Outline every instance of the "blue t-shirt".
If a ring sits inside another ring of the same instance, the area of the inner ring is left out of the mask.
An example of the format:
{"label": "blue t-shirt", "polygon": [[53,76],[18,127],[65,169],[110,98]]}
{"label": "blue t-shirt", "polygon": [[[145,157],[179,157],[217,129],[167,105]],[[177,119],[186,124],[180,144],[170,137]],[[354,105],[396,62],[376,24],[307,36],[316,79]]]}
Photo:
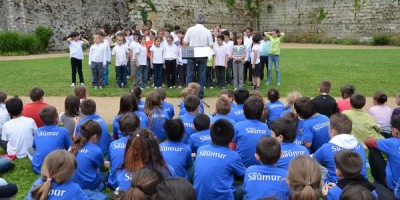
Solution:
{"label": "blue t-shirt", "polygon": [[268,125],[272,123],[271,122],[280,117],[281,113],[285,110],[285,105],[280,101],[278,100],[274,102],[270,102],[266,103],[266,107],[268,111],[269,116],[268,121]]}
{"label": "blue t-shirt", "polygon": [[[51,189],[48,194],[48,200],[73,200],[77,199],[84,200],[88,200],[88,198],[86,194],[77,183],[75,183],[71,180],[68,181],[62,184],[58,184],[57,182],[53,181],[51,183]],[[31,196],[31,192],[35,187],[44,183],[44,181],[40,178],[34,182],[31,188],[31,189],[25,199],[28,200],[34,199]]]}
{"label": "blue t-shirt", "polygon": [[250,119],[252,120],[248,120],[236,123],[234,127],[235,131],[233,140],[236,144],[236,148],[235,151],[239,154],[242,159],[245,166],[247,167],[253,165],[259,165],[260,163],[256,160],[255,156],[256,148],[258,142],[260,138],[272,135],[267,125],[258,120]]}
{"label": "blue t-shirt", "polygon": [[[335,168],[334,155],[338,152],[342,150],[344,150],[345,149],[341,147],[331,143],[327,143],[323,145],[313,154],[313,158],[326,167],[328,171],[327,177],[327,181],[325,182],[332,183],[330,182],[335,183],[340,179],[336,176]],[[360,174],[363,175],[367,180],[368,178],[366,167],[366,155],[362,145],[359,142],[358,144],[354,149],[350,149],[355,152],[356,152],[361,156],[363,164]]]}
{"label": "blue t-shirt", "polygon": [[140,128],[147,128],[148,126],[148,117],[144,112],[140,111],[134,111],[133,113],[139,118],[140,122]]}
{"label": "blue t-shirt", "polygon": [[400,139],[396,138],[391,138],[389,139],[383,139],[377,140],[377,146],[378,150],[379,150],[387,155],[388,159],[387,158],[387,163],[385,171],[386,173],[386,178],[388,186],[392,191],[396,186],[397,181],[400,180]]}
{"label": "blue t-shirt", "polygon": [[42,164],[46,156],[50,153],[56,150],[63,149],[68,149],[71,144],[71,139],[68,130],[62,127],[59,127],[55,125],[46,125],[42,127],[37,129],[36,129],[34,133],[33,144],[33,148],[36,149],[32,159],[32,167],[35,173],[40,174]]}
{"label": "blue t-shirt", "polygon": [[217,113],[211,120],[210,123],[211,125],[215,123],[214,122],[220,119],[224,119],[229,121],[232,125],[233,127],[236,123],[236,121],[232,119],[227,115],[222,115]]}
{"label": "blue t-shirt", "polygon": [[174,110],[174,106],[170,103],[163,101],[162,100],[162,104],[161,104],[163,109],[168,113],[170,119],[172,119],[173,118],[175,114]]}
{"label": "blue t-shirt", "polygon": [[173,167],[177,176],[187,179],[188,179],[187,169],[192,166],[193,163],[191,155],[191,150],[189,146],[185,144],[178,142],[166,141],[160,144],[160,150],[167,164]]}
{"label": "blue t-shirt", "polygon": [[299,119],[297,128],[296,129],[296,137],[294,142],[292,142],[299,145],[303,145],[303,132],[302,128],[304,120],[300,119]]}
{"label": "blue t-shirt", "polygon": [[108,178],[108,182],[110,186],[115,190],[118,185],[116,178],[117,180],[117,171],[119,167],[123,164],[124,160],[126,145],[129,138],[129,137],[126,136],[112,142],[110,145],[107,157],[107,159],[110,163],[110,174]]}
{"label": "blue t-shirt", "polygon": [[280,159],[279,159],[277,163],[277,167],[280,168],[287,170],[291,161],[295,158],[301,155],[309,155],[309,152],[307,148],[303,146],[297,144],[291,143],[281,143],[281,147],[282,155]]}
{"label": "blue t-shirt", "polygon": [[246,198],[246,200],[255,200],[263,198],[273,197],[273,198],[281,200],[288,199],[290,191],[286,183],[287,170],[279,168],[269,165],[254,165],[247,168],[245,173],[244,182],[244,187]]}
{"label": "blue t-shirt", "polygon": [[286,106],[280,115],[280,117],[284,117],[285,114],[291,112],[292,110],[291,106]]}
{"label": "blue t-shirt", "polygon": [[140,99],[138,101],[138,110],[142,112],[144,112],[145,103],[146,102]]}
{"label": "blue t-shirt", "polygon": [[111,142],[111,138],[108,132],[107,124],[103,118],[96,114],[92,114],[94,115],[89,115],[81,119],[78,123],[76,127],[76,135],[80,135],[80,126],[86,122],[86,121],[91,120],[95,121],[99,123],[102,129],[102,131],[100,139],[97,143],[96,145],[98,145],[101,149],[103,153],[103,155],[107,154],[109,146]]}
{"label": "blue t-shirt", "polygon": [[229,200],[233,200],[235,189],[232,185],[234,180],[234,175],[241,177],[245,174],[245,168],[240,157],[236,152],[231,150],[227,147],[210,144],[211,145],[205,145],[198,148],[195,164],[195,170],[193,186],[197,194],[197,199]]}
{"label": "blue t-shirt", "polygon": [[113,135],[118,135],[118,138],[124,137],[123,136],[119,128],[119,119],[120,119],[122,115],[120,114],[116,116],[115,117],[112,124],[112,129]]}
{"label": "blue t-shirt", "polygon": [[80,185],[82,189],[86,189],[93,190],[98,188],[101,182],[101,175],[98,169],[103,166],[104,162],[103,155],[101,149],[97,145],[87,142],[84,146],[76,155],[77,163],[77,167],[74,176],[72,180]]}
{"label": "blue t-shirt", "polygon": [[245,115],[244,114],[243,108],[243,104],[240,104],[238,105],[233,108],[231,108],[231,110],[229,114],[228,115],[229,117],[237,122],[245,121],[246,119]]}
{"label": "blue t-shirt", "polygon": [[[333,187],[328,190],[328,193],[326,197],[326,200],[340,200],[340,197],[342,193],[342,189],[340,187],[336,186]],[[373,192],[372,190],[372,194],[376,197],[377,200],[378,198],[378,193],[377,195],[376,190],[375,190]]]}
{"label": "blue t-shirt", "polygon": [[181,142],[185,144],[187,144],[191,135],[197,131],[194,128],[194,123],[193,121],[196,115],[190,113],[186,113],[186,114],[179,116],[179,117],[182,121],[184,125],[185,131],[184,137],[182,138]]}
{"label": "blue t-shirt", "polygon": [[330,141],[329,130],[329,125],[330,123],[329,118],[324,115],[320,114],[316,114],[308,119],[304,119],[302,123],[301,124],[301,129],[303,133],[302,141],[305,142],[311,142],[312,144],[310,147],[310,152],[313,153],[320,147],[324,144]]}
{"label": "blue t-shirt", "polygon": [[[181,101],[179,107],[180,107],[179,116],[183,115],[187,113],[186,108],[184,106],[184,101]],[[203,114],[204,112],[204,105],[202,100],[200,98],[200,103],[199,114]]]}
{"label": "blue t-shirt", "polygon": [[230,104],[231,109],[235,108],[236,106],[236,104],[235,103],[231,101]]}
{"label": "blue t-shirt", "polygon": [[159,142],[164,141],[167,137],[164,129],[163,126],[166,119],[169,119],[168,113],[166,111],[159,108],[156,108],[152,110],[152,116],[149,116],[148,121],[149,127],[150,129],[156,137]]}
{"label": "blue t-shirt", "polygon": [[193,134],[190,137],[188,145],[189,145],[193,153],[196,153],[198,148],[201,146],[206,145],[211,143],[210,129],[208,129],[206,130],[200,131]]}

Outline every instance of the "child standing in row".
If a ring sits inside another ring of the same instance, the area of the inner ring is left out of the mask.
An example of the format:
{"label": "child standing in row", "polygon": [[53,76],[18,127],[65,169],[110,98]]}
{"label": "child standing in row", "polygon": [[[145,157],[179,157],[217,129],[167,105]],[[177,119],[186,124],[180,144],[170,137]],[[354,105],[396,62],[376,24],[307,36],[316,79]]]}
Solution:
{"label": "child standing in row", "polygon": [[82,86],[84,83],[84,79],[82,69],[82,61],[84,58],[84,56],[82,48],[84,44],[89,46],[89,41],[83,38],[80,40],[81,39],[81,35],[77,32],[72,32],[69,37],[68,36],[67,42],[69,45],[70,57],[72,73],[72,82],[71,86],[73,87],[76,86],[76,74],[78,71],[80,83]]}
{"label": "child standing in row", "polygon": [[102,89],[103,87],[103,81],[104,71],[107,60],[107,54],[105,46],[102,42],[102,38],[101,33],[95,33],[93,37],[94,39],[94,44],[90,47],[89,60],[89,67],[91,68],[92,76],[92,84],[95,90],[96,89]]}
{"label": "child standing in row", "polygon": [[216,71],[217,82],[217,86],[220,88],[224,88],[225,86],[225,73],[227,66],[228,59],[229,53],[226,47],[223,43],[224,37],[223,35],[218,35],[217,38],[217,44],[214,48],[214,60],[213,67]]}
{"label": "child standing in row", "polygon": [[154,75],[154,84],[155,88],[161,87],[163,78],[162,77],[163,67],[165,70],[164,57],[164,48],[161,44],[163,40],[160,36],[155,39],[154,44],[150,49],[151,53],[150,61],[151,63],[151,69],[153,69]]}
{"label": "child standing in row", "polygon": [[179,87],[177,88],[182,88],[186,81],[187,65],[187,59],[183,59],[182,56],[183,43],[183,39],[185,35],[185,32],[181,30],[179,30],[178,33],[179,38],[178,53],[178,74],[179,80],[178,78],[179,83]]}
{"label": "child standing in row", "polygon": [[243,88],[244,86],[244,76],[243,72],[244,68],[244,60],[246,57],[246,48],[243,44],[243,36],[240,34],[235,37],[234,44],[232,51],[230,56],[233,58],[233,85],[235,89]]}
{"label": "child standing in row", "polygon": [[115,64],[115,68],[117,79],[117,85],[119,88],[124,87],[124,89],[127,85],[126,75],[127,71],[126,72],[126,67],[129,57],[129,51],[127,46],[124,42],[124,38],[123,35],[119,34],[116,37],[117,41],[115,46],[112,51],[112,55],[114,56]]}
{"label": "child standing in row", "polygon": [[147,85],[147,57],[146,52],[147,52],[145,44],[146,44],[146,41],[145,36],[139,36],[138,41],[140,45],[138,45],[138,47],[136,50],[136,64],[138,68],[137,71],[136,76],[137,86],[144,89],[144,88],[148,88]]}
{"label": "child standing in row", "polygon": [[253,89],[258,90],[260,89],[260,75],[259,66],[258,66],[260,62],[260,44],[259,46],[260,37],[259,35],[255,35],[252,37],[253,45],[252,43],[252,48],[250,56],[251,62],[251,69],[252,79]]}
{"label": "child standing in row", "polygon": [[170,35],[169,34],[166,38],[167,44],[164,46],[165,50],[164,55],[166,74],[167,85],[171,90],[173,86],[174,87],[175,87],[176,73],[177,64],[178,52],[178,48],[173,42],[173,37]]}

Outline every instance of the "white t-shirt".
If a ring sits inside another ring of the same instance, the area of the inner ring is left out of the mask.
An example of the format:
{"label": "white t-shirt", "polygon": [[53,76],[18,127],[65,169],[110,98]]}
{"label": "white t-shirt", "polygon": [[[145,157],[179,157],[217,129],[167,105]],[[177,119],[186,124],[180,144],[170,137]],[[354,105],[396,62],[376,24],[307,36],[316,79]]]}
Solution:
{"label": "white t-shirt", "polygon": [[150,49],[150,50],[153,54],[153,64],[164,64],[164,50],[163,46],[158,47],[158,49],[154,44]]}
{"label": "white t-shirt", "polygon": [[139,65],[147,65],[147,54],[146,50],[147,50],[145,46],[139,45],[137,49],[136,50],[137,55],[138,59],[138,61],[137,59]]}
{"label": "white t-shirt", "polygon": [[112,51],[112,55],[115,56],[115,66],[123,66],[127,65],[127,55],[129,52],[128,48],[126,44],[122,44],[120,45],[116,44]]}
{"label": "white t-shirt", "polygon": [[100,62],[104,64],[102,65],[105,65],[107,60],[107,54],[105,46],[102,42],[101,44],[93,44],[90,49],[89,58],[89,65],[93,62]]}
{"label": "white t-shirt", "polygon": [[4,124],[3,128],[3,132],[1,138],[4,141],[8,141],[7,146],[7,154],[12,155],[16,155],[17,158],[22,158],[27,156],[28,150],[33,144],[33,134],[37,127],[33,119],[26,117],[22,116],[16,119],[12,119]]}
{"label": "white t-shirt", "polygon": [[135,60],[136,58],[136,51],[139,45],[136,41],[134,41],[130,43],[129,48],[130,49],[132,53],[132,57],[131,60]]}
{"label": "white t-shirt", "polygon": [[[253,45],[250,57],[251,57],[251,64],[255,63],[252,61],[256,60],[255,64],[258,64],[260,61],[260,45],[256,44],[254,45]],[[254,51],[258,52],[257,53],[257,57],[254,57]]]}
{"label": "white t-shirt", "polygon": [[0,104],[0,135],[2,132],[2,128],[4,123],[10,120],[10,117],[8,112],[5,106],[5,104],[1,103]]}
{"label": "white t-shirt", "polygon": [[214,47],[214,53],[215,57],[214,60],[215,66],[225,66],[226,64],[226,56],[229,55],[227,49],[225,44],[224,46],[224,44],[220,46],[217,44]]}
{"label": "white t-shirt", "polygon": [[224,40],[223,44],[224,43],[227,49],[229,56],[231,54],[234,44],[234,42],[233,41],[225,42]]}
{"label": "white t-shirt", "polygon": [[82,40],[74,41],[76,40],[71,40],[69,44],[70,58],[74,58],[82,60],[84,57],[82,48],[83,44],[83,42]]}
{"label": "white t-shirt", "polygon": [[165,60],[173,60],[178,58],[178,47],[174,44],[172,43],[170,46],[168,43],[164,46],[165,50],[164,54]]}
{"label": "white t-shirt", "polygon": [[189,46],[199,47],[203,47],[210,46],[213,44],[211,33],[208,29],[204,27],[205,26],[201,24],[197,24],[194,26],[189,28],[187,31],[183,40],[184,41],[189,43]]}
{"label": "white t-shirt", "polygon": [[109,37],[105,37],[107,38],[104,38],[103,43],[105,47],[106,51],[106,53],[107,61],[110,62],[111,60],[111,50],[109,41]]}

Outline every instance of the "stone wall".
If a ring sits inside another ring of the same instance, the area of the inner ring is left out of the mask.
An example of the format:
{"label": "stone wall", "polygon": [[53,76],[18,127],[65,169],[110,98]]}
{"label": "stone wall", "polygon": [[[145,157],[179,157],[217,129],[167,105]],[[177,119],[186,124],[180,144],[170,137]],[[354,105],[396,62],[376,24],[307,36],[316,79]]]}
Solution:
{"label": "stone wall", "polygon": [[400,1],[396,0],[381,0],[377,1],[367,0],[262,0],[260,9],[261,13],[260,26],[262,30],[266,29],[270,30],[276,28],[289,33],[304,32],[320,34],[325,35],[329,37],[346,38],[369,39],[379,33],[400,33]]}

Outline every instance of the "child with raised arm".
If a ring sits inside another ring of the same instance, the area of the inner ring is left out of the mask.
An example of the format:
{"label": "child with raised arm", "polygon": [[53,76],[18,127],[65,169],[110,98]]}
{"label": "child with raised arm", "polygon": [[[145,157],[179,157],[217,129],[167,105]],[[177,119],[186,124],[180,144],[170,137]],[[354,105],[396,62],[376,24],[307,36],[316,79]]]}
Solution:
{"label": "child with raised arm", "polygon": [[233,73],[233,85],[235,89],[243,88],[244,86],[244,76],[243,72],[244,68],[244,64],[246,56],[246,48],[243,44],[243,36],[240,34],[235,37],[234,44],[233,48],[231,52],[231,56],[233,60],[233,67],[232,65]]}
{"label": "child with raised arm", "polygon": [[107,54],[105,46],[102,42],[102,37],[101,33],[96,33],[93,35],[94,43],[90,48],[89,57],[89,66],[91,70],[92,74],[92,86],[96,89],[102,89],[103,87],[103,81],[104,71],[107,60]]}
{"label": "child with raised arm", "polygon": [[225,87],[225,73],[227,66],[229,52],[224,44],[223,45],[224,35],[218,35],[217,38],[217,45],[214,46],[214,60],[213,67],[216,71],[216,79],[217,85],[220,89]]}
{"label": "child with raised arm", "polygon": [[76,86],[76,73],[78,72],[79,76],[79,80],[81,85],[84,85],[84,79],[82,69],[82,61],[84,58],[83,50],[82,48],[84,44],[89,46],[89,41],[83,38],[80,41],[81,37],[80,33],[76,32],[72,32],[67,39],[67,42],[69,46],[70,57],[71,65],[72,78],[72,82],[71,86],[73,87]]}
{"label": "child with raised arm", "polygon": [[337,104],[335,99],[329,95],[331,87],[331,83],[328,81],[321,81],[319,84],[318,88],[320,95],[316,97],[312,100],[314,104],[316,111],[317,112],[326,116],[329,117],[334,114],[339,112]]}
{"label": "child with raised arm", "polygon": [[182,143],[187,144],[191,135],[196,132],[196,131],[193,126],[194,117],[195,118],[199,111],[200,106],[200,101],[199,97],[192,94],[190,94],[185,97],[184,101],[184,105],[187,112],[179,117],[183,122],[185,129],[184,133],[185,132],[184,136],[181,141]]}
{"label": "child with raised arm", "polygon": [[157,92],[153,92],[149,93],[146,97],[145,112],[147,114],[148,118],[148,125],[150,130],[152,130],[156,137],[158,142],[161,142],[165,140],[167,136],[166,135],[165,131],[163,128],[164,123],[166,119],[169,119],[169,115],[166,111],[162,109],[161,104],[161,99]]}
{"label": "child with raised arm", "polygon": [[268,90],[267,97],[269,101],[266,105],[265,105],[268,111],[269,116],[267,124],[270,125],[275,119],[279,118],[282,112],[284,111],[285,107],[283,103],[279,100],[280,96],[279,90],[272,88]]}
{"label": "child with raised arm", "polygon": [[[239,155],[235,152],[229,149],[228,145],[232,141],[234,134],[234,129],[230,122],[224,119],[219,119],[211,126],[211,136],[212,142],[211,144],[198,147],[195,165],[194,183],[192,183],[197,194],[197,199],[233,200],[234,198],[236,189],[233,185],[234,177],[243,177],[245,172],[245,168]],[[209,170],[211,169],[219,169],[217,170]]]}
{"label": "child with raised arm", "polygon": [[198,148],[201,146],[206,145],[211,143],[210,128],[210,119],[207,115],[203,114],[199,114],[194,118],[193,122],[196,132],[191,135],[189,139],[188,145],[189,145],[192,151],[192,153],[196,153]]}
{"label": "child with raised arm", "polygon": [[270,53],[268,57],[268,71],[270,72],[266,73],[269,75],[267,80],[266,85],[270,84],[272,81],[272,66],[274,63],[276,73],[277,85],[281,85],[280,74],[280,45],[285,35],[284,33],[279,31],[278,29],[275,29],[271,32],[265,32],[264,34],[270,41]]}
{"label": "child with raised arm", "polygon": [[247,168],[244,179],[244,188],[246,196],[246,200],[256,200],[261,198],[265,198],[288,199],[290,192],[288,187],[286,183],[286,179],[287,173],[286,169],[278,168],[276,165],[281,156],[281,147],[279,143],[275,138],[269,137],[263,137],[257,143],[255,156],[257,160],[262,165],[254,165]]}
{"label": "child with raised arm", "polygon": [[244,114],[243,107],[244,102],[249,98],[249,91],[244,88],[240,88],[240,89],[235,90],[233,94],[234,96],[234,101],[236,104],[236,106],[232,108],[229,114],[229,117],[237,122],[240,122],[246,120],[246,118]]}
{"label": "child with raised arm", "polygon": [[129,52],[128,47],[124,42],[124,38],[123,34],[117,34],[116,38],[117,40],[116,44],[112,51],[112,55],[114,56],[115,64],[115,68],[117,79],[117,87],[119,88],[124,87],[124,89],[127,85],[127,81],[126,78],[127,77],[127,73],[126,68],[129,57]]}
{"label": "child with raised arm", "polygon": [[346,110],[350,110],[351,108],[350,99],[352,95],[353,95],[355,91],[355,87],[352,85],[345,85],[340,88],[341,92],[341,95],[342,99],[337,101],[338,111],[341,113]]}

